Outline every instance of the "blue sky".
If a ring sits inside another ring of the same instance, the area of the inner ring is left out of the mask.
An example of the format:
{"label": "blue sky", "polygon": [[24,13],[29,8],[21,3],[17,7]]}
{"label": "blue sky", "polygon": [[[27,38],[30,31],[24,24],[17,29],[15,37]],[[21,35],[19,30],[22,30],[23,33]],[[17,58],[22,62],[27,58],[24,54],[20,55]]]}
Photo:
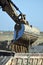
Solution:
{"label": "blue sky", "polygon": [[[26,21],[27,19],[30,24],[31,25],[32,25],[37,28],[41,31],[43,31],[43,0],[12,0],[18,7],[22,12],[24,14],[26,14]],[[15,23],[13,21],[6,12],[3,12],[0,8],[0,30],[7,31],[13,31],[14,29],[14,27]]]}

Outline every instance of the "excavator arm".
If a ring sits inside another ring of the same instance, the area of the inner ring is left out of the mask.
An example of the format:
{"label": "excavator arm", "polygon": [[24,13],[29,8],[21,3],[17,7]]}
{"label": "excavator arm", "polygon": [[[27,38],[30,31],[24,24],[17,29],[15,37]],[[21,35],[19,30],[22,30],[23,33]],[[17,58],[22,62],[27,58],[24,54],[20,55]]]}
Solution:
{"label": "excavator arm", "polygon": [[[14,45],[17,53],[19,48],[17,47],[18,45],[21,49],[21,45],[22,47],[23,48],[25,47],[27,51],[26,52],[28,51],[28,48],[31,43],[32,46],[32,43],[36,41],[40,35],[40,31],[36,28],[32,26],[31,27],[28,23],[28,20],[27,22],[24,14],[22,14],[22,13],[16,5],[10,0],[0,0],[0,5],[3,11],[5,11],[14,21],[16,23],[14,27],[14,42],[15,44]],[[18,10],[20,14],[17,14],[17,12]],[[21,51],[22,53],[22,48]],[[13,42],[12,41],[12,43],[13,43]],[[16,50],[16,48],[17,48],[17,49]],[[24,50],[25,49],[23,49],[23,50]]]}
{"label": "excavator arm", "polygon": [[[16,5],[10,0],[0,0],[0,6],[1,6],[3,11],[4,11],[13,19],[15,23],[22,24],[26,24],[25,15],[22,14],[22,13]],[[19,14],[17,14],[16,10],[17,10],[21,13]]]}

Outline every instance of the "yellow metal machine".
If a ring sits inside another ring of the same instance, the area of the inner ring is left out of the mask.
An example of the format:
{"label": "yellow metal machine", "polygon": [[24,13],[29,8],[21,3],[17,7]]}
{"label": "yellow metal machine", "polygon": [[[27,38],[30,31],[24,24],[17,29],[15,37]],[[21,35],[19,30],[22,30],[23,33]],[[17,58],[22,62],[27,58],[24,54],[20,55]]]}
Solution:
{"label": "yellow metal machine", "polygon": [[[16,23],[14,27],[14,38],[13,38],[13,41],[11,43],[14,43],[14,49],[13,50],[17,52],[20,52],[21,51],[21,52],[28,52],[29,43],[31,45],[31,44],[36,41],[40,34],[40,31],[37,29],[38,28],[32,27],[32,25],[29,25],[28,21],[26,21],[26,18],[24,14],[22,14],[22,13],[19,9],[11,0],[0,0],[0,5],[3,11],[5,11],[13,20]],[[17,11],[19,11],[19,14],[17,14]],[[26,48],[26,50],[24,51],[24,48]],[[16,11],[16,10],[18,10]],[[23,49],[23,50],[22,49]]]}

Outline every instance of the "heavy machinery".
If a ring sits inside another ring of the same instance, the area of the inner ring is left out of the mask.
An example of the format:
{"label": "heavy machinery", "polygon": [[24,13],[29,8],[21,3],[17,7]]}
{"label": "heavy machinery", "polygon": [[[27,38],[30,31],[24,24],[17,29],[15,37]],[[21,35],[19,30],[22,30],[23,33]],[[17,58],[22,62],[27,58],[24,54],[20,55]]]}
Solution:
{"label": "heavy machinery", "polygon": [[[30,45],[34,42],[36,41],[40,34],[40,32],[37,28],[33,27],[31,26],[33,25],[29,25],[28,21],[26,21],[26,17],[25,16],[14,3],[10,0],[0,0],[0,6],[2,9],[2,11],[5,11],[13,20],[16,24],[15,23],[14,30],[14,36],[13,41],[14,39],[13,43],[15,44],[15,47],[17,43],[17,47],[16,47],[17,49],[18,45],[25,47],[28,49],[29,45],[30,42]],[[17,14],[16,10],[19,11],[19,14]],[[19,49],[19,48],[18,47],[18,49]],[[20,49],[20,51],[21,51],[21,50]],[[16,50],[16,52],[17,52],[17,51]]]}

